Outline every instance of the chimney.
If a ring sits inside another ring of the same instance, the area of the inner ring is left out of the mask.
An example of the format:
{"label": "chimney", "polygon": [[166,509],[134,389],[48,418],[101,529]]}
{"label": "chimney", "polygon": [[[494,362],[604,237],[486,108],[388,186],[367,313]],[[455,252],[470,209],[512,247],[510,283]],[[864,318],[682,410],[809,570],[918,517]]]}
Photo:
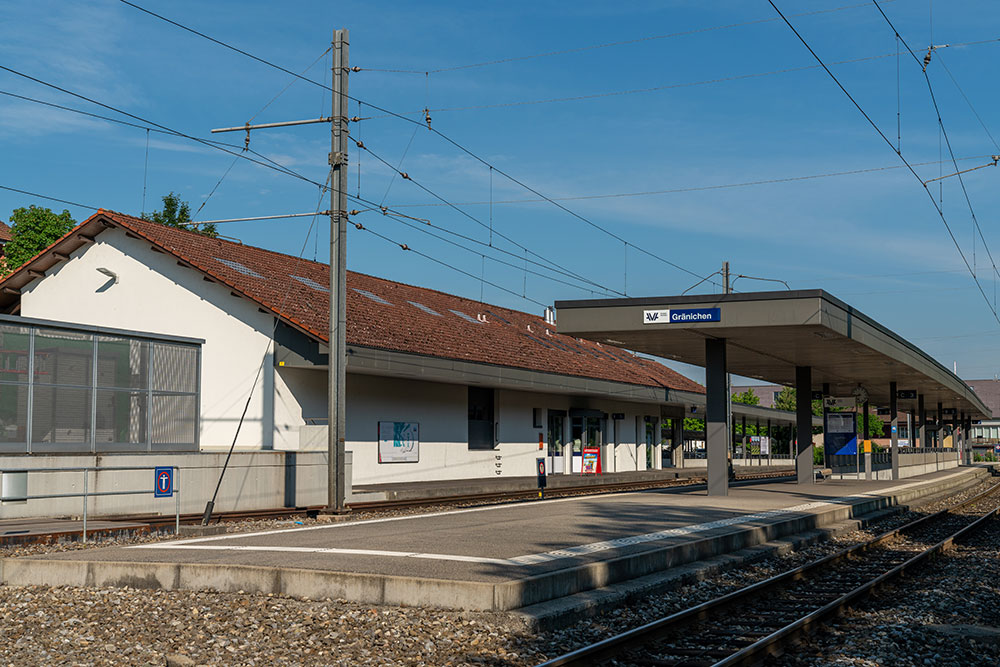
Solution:
{"label": "chimney", "polygon": [[555,310],[551,307],[546,306],[544,312],[544,319],[547,324],[555,326],[556,322]]}

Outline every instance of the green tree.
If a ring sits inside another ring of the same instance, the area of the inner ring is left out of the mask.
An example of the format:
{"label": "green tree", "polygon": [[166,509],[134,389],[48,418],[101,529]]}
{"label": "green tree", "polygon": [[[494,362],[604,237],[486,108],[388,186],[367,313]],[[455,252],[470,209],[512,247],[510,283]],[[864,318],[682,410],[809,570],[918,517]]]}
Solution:
{"label": "green tree", "polygon": [[747,391],[740,393],[732,394],[732,401],[736,403],[751,405],[760,405],[760,398],[755,393],[752,387],[748,387]]}
{"label": "green tree", "polygon": [[215,225],[211,224],[195,226],[191,225],[190,207],[188,203],[181,200],[178,194],[172,192],[162,197],[163,209],[152,213],[143,218],[164,225],[196,232],[203,235],[214,238],[218,236]]}
{"label": "green tree", "polygon": [[705,424],[704,420],[690,417],[684,417],[684,430],[694,432],[705,432]]}
{"label": "green tree", "polygon": [[10,218],[11,234],[12,240],[4,247],[5,274],[18,268],[72,229],[77,224],[67,209],[58,215],[48,208],[31,205],[27,208],[18,208],[13,211]]}
{"label": "green tree", "polygon": [[[797,397],[795,388],[784,387],[774,401],[774,408],[794,412],[797,408],[796,403]],[[821,400],[811,400],[811,409],[814,416],[822,416],[823,412],[823,404]],[[822,427],[813,427],[813,432],[817,434],[822,432]]]}
{"label": "green tree", "polygon": [[[870,438],[878,438],[884,436],[884,423],[875,413],[869,414],[869,434]],[[857,432],[860,438],[863,436],[863,412],[859,410],[856,415],[857,419]]]}

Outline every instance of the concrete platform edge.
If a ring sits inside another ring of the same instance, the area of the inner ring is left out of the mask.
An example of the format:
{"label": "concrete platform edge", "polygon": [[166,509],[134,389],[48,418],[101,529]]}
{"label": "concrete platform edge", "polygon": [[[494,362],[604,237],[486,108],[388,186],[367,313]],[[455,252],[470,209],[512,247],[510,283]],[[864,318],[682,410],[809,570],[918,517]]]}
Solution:
{"label": "concrete platform edge", "polygon": [[47,560],[35,558],[3,559],[0,563],[0,583],[8,585],[95,586],[126,586],[145,589],[238,591],[272,593],[314,599],[320,598],[343,599],[372,604],[432,606],[473,610],[509,611],[660,573],[668,569],[754,547],[788,536],[820,529],[982,480],[990,474],[984,467],[965,474],[884,495],[873,496],[857,502],[764,525],[736,527],[700,539],[598,562],[588,563],[518,580],[491,583],[371,574],[225,564]]}

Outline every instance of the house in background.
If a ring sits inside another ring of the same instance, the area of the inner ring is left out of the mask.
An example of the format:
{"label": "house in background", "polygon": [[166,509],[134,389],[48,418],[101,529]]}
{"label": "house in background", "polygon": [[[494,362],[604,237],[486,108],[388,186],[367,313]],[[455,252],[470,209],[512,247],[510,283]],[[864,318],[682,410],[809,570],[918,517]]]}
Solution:
{"label": "house in background", "polygon": [[11,231],[10,226],[0,220],[0,257],[4,256],[4,249],[7,243],[12,240]]}

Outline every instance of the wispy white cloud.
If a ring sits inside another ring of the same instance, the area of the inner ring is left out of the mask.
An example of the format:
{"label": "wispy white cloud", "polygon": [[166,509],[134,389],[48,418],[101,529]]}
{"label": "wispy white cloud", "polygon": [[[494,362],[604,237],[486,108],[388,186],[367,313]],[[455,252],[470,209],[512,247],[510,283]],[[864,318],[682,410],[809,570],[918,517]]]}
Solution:
{"label": "wispy white cloud", "polygon": [[[117,6],[111,3],[88,1],[67,3],[56,0],[41,0],[29,3],[3,3],[0,7],[0,24],[8,26],[0,45],[0,55],[8,65],[38,78],[109,104],[131,106],[140,103],[142,99],[132,84],[122,74],[118,64],[127,54],[123,48],[126,43],[127,27]],[[18,89],[38,97],[39,85],[20,79],[15,79]],[[58,127],[40,122],[31,130],[37,134],[61,131]],[[47,97],[60,94],[49,89]]]}

